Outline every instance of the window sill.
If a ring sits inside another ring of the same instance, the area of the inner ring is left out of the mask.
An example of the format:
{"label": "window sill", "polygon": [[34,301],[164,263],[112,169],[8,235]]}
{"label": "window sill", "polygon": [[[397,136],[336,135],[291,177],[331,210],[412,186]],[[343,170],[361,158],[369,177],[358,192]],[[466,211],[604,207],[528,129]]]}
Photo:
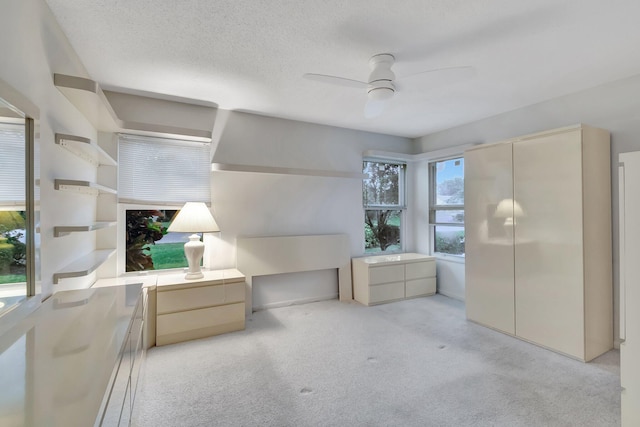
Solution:
{"label": "window sill", "polygon": [[433,253],[435,254],[431,254],[437,259],[435,260],[440,260],[450,262],[464,264],[465,262],[465,257],[460,255],[454,255],[439,253]]}

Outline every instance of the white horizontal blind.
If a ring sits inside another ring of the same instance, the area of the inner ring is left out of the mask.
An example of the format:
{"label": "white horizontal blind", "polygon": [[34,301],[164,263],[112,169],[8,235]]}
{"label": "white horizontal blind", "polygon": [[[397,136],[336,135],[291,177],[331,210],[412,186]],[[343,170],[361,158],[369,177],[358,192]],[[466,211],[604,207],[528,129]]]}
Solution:
{"label": "white horizontal blind", "polygon": [[120,203],[133,203],[182,206],[185,202],[210,202],[210,144],[197,142],[129,135],[119,135],[119,161],[118,194]]}
{"label": "white horizontal blind", "polygon": [[25,168],[26,164],[25,155],[25,127],[24,123],[20,124],[8,123],[0,123],[0,206],[12,206],[25,207],[25,201],[26,173]]}

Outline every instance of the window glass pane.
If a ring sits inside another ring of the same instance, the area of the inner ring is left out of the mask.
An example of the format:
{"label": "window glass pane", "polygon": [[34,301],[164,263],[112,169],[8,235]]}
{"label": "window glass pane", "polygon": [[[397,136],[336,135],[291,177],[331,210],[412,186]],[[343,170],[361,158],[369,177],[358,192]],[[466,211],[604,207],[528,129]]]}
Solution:
{"label": "window glass pane", "polygon": [[402,204],[401,195],[401,176],[403,165],[387,163],[365,161],[363,164],[363,173],[369,177],[363,180],[363,198],[364,206],[398,206]]}
{"label": "window glass pane", "polygon": [[453,223],[464,224],[464,210],[435,210],[435,223]]}
{"label": "window glass pane", "polygon": [[464,250],[465,236],[464,227],[452,226],[438,226],[440,225],[434,227],[435,240],[434,245],[434,252],[458,255],[464,255]]}
{"label": "window glass pane", "polygon": [[192,233],[170,233],[166,231],[170,223],[177,213],[177,210],[126,210],[126,271],[138,271],[188,267],[184,252],[184,245],[188,240],[188,236]]}
{"label": "window glass pane", "polygon": [[365,210],[365,253],[380,252],[396,252],[402,249],[400,232],[401,226],[401,210]]}
{"label": "window glass pane", "polygon": [[5,112],[9,117],[0,116],[0,312],[5,311],[25,298],[27,293],[27,280],[26,276],[27,268],[26,239],[27,220],[26,211],[26,151],[25,122],[23,118],[13,117],[8,109],[2,108],[3,104],[0,99],[0,112]]}
{"label": "window glass pane", "polygon": [[436,205],[464,205],[464,158],[458,158],[449,160],[436,162],[435,169],[435,185]]}

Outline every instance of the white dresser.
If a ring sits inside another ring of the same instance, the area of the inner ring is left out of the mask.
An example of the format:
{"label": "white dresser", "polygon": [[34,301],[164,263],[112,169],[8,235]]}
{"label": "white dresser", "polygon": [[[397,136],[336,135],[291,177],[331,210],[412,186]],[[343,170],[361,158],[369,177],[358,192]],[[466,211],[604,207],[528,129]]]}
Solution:
{"label": "white dresser", "polygon": [[354,299],[362,304],[369,305],[377,304],[410,298],[436,294],[436,263],[434,257],[415,253],[404,253],[395,255],[379,255],[352,259],[352,268],[354,291]]}
{"label": "white dresser", "polygon": [[245,329],[245,276],[236,269],[204,271],[204,278],[186,281],[184,273],[157,276],[157,307],[156,342],[158,346]]}

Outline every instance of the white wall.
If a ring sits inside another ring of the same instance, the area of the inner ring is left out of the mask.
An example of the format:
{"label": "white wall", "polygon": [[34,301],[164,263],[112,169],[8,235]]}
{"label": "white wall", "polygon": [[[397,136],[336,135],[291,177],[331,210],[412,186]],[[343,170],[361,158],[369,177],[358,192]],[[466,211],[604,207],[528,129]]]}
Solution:
{"label": "white wall", "polygon": [[[361,256],[364,252],[364,235],[361,179],[244,172],[230,172],[214,171],[212,175],[212,204],[216,220],[222,230],[214,248],[210,262],[214,268],[235,266],[235,237],[329,234],[343,233],[349,235],[351,256]],[[212,159],[216,163],[362,173],[362,151],[370,149],[409,153],[413,147],[409,139],[237,112],[227,112],[218,116],[224,119],[224,129],[216,129],[217,140],[213,142],[217,147]],[[312,285],[318,281],[308,275],[308,280],[299,280],[301,276],[296,276],[299,285],[307,289],[296,295],[278,290],[275,284],[270,285],[274,294],[279,292],[281,301],[294,298],[300,300],[327,295],[326,289]],[[277,303],[271,296],[262,294],[260,298],[268,304]],[[286,288],[289,278],[282,276],[280,285]],[[337,295],[337,278],[335,287]],[[411,246],[411,238],[407,237]]]}
{"label": "white wall", "polygon": [[[617,175],[618,153],[640,150],[640,82],[640,76],[636,76],[513,111],[438,133],[426,136],[415,140],[419,152],[425,152],[453,145],[494,142],[513,137],[580,123],[602,128],[611,131],[612,177],[613,260],[614,274],[614,302],[615,336],[618,336],[619,297],[618,262],[618,179]],[[461,283],[452,283],[445,286],[460,287]],[[425,193],[419,202],[424,203]]]}
{"label": "white wall", "polygon": [[[90,252],[95,246],[95,236],[70,235],[58,238],[53,238],[53,226],[91,222],[95,219],[96,202],[94,198],[55,191],[52,186],[54,178],[63,178],[96,181],[96,169],[54,143],[54,133],[71,133],[96,140],[97,132],[53,84],[53,72],[87,77],[87,73],[43,0],[3,1],[0,16],[0,51],[2,55],[2,65],[0,69],[0,78],[20,92],[40,109],[40,121],[36,123],[41,153],[40,177],[41,181],[41,260],[42,294],[46,296],[59,289],[52,284],[52,274],[78,257],[79,252]],[[86,278],[73,285],[82,287],[90,283],[91,278]]]}

